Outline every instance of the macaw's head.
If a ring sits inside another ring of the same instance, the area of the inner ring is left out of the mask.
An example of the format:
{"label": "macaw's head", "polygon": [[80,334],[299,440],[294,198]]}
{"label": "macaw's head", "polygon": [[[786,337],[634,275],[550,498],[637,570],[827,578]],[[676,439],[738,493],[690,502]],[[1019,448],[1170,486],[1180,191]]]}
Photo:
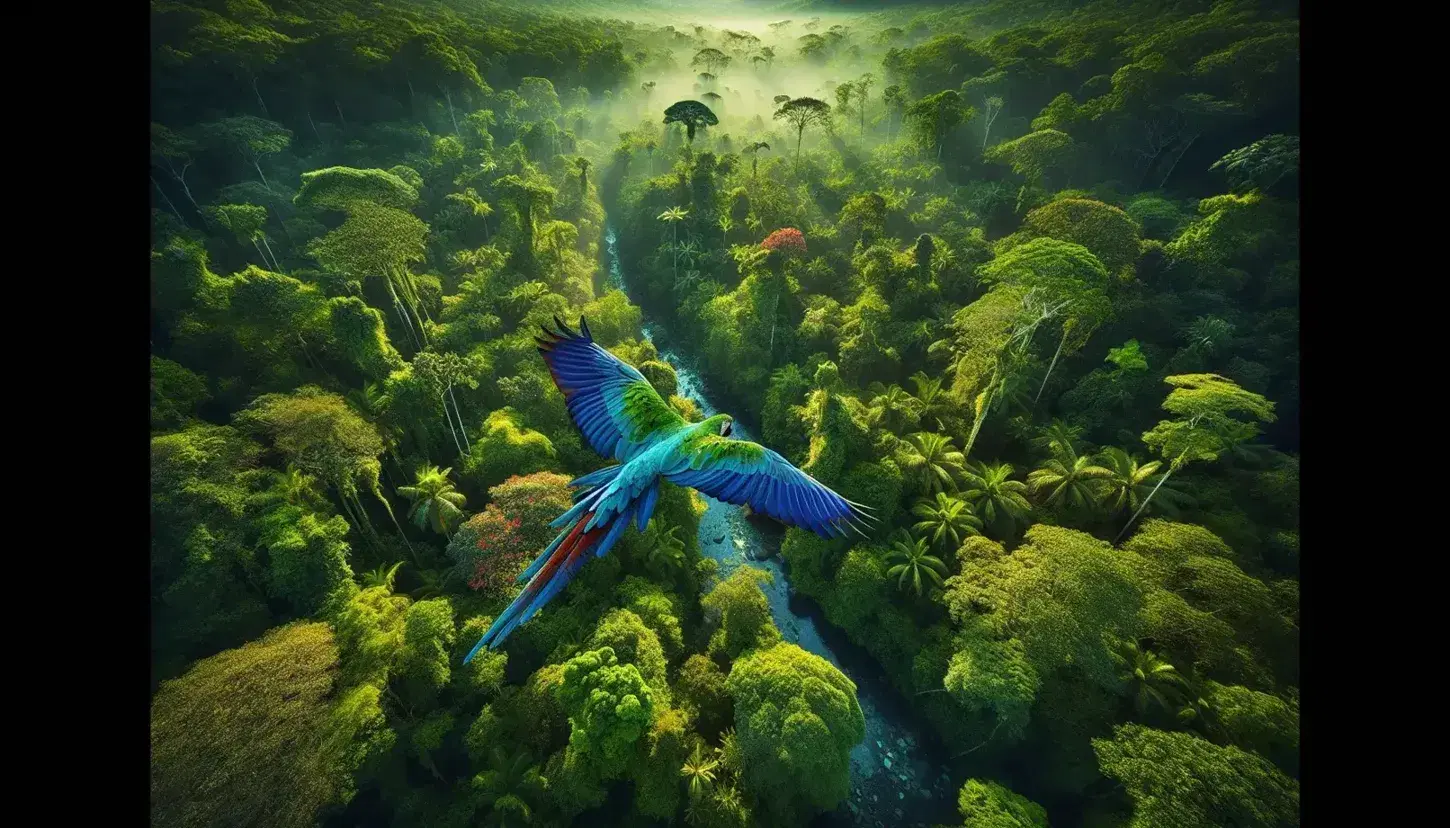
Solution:
{"label": "macaw's head", "polygon": [[698,428],[700,433],[716,435],[723,437],[730,437],[733,429],[733,418],[725,414],[717,414],[701,422]]}

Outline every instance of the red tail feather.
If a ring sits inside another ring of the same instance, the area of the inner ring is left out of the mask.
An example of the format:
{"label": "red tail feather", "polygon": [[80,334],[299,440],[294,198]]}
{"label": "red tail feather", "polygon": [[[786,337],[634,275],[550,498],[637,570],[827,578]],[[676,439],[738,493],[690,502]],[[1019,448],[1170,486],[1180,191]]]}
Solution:
{"label": "red tail feather", "polygon": [[608,530],[608,525],[600,525],[586,532],[582,531],[593,517],[595,512],[591,511],[584,514],[564,541],[556,550],[515,601],[519,606],[524,607],[541,591],[545,588],[560,570],[566,568],[593,545]]}

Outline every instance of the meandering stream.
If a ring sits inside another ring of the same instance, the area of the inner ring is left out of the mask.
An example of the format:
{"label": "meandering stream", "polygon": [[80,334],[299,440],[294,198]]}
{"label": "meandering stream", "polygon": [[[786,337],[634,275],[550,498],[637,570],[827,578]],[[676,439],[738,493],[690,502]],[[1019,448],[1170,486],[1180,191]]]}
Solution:
{"label": "meandering stream", "polygon": [[[764,587],[774,620],[786,640],[828,660],[857,684],[857,697],[865,718],[866,738],[851,751],[851,795],[841,807],[815,821],[816,826],[889,826],[928,825],[956,822],[955,804],[956,792],[931,745],[924,745],[899,693],[887,683],[876,661],[823,619],[818,607],[805,598],[793,597],[778,553],[783,534],[778,524],[765,519],[747,519],[741,508],[706,496],[707,510],[701,520],[698,537],[702,553],[716,560],[723,577],[742,564],[768,572],[773,580]],[[654,342],[662,358],[677,372],[680,395],[692,399],[706,417],[718,413],[689,355],[676,348],[660,325],[646,318],[644,336]],[[606,227],[608,277],[611,285],[630,292],[622,271],[614,228]],[[743,424],[735,422],[733,436],[748,440],[757,439]]]}

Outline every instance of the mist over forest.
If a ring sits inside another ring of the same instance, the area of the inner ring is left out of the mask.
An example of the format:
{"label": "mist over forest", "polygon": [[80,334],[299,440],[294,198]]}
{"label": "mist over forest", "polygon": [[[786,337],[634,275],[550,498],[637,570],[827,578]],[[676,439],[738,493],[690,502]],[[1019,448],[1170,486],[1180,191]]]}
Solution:
{"label": "mist over forest", "polygon": [[1296,3],[1236,0],[732,1],[151,0],[150,220],[151,224],[151,819],[154,826],[909,826],[1193,828],[1299,825],[1299,23]]}

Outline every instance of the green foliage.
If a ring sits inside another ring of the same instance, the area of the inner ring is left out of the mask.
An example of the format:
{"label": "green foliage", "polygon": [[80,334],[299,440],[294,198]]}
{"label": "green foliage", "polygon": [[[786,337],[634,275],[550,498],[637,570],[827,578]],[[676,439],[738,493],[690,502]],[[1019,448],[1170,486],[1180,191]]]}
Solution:
{"label": "green foliage", "polygon": [[188,418],[194,416],[196,407],[207,400],[210,395],[203,377],[174,362],[154,356],[150,357],[151,371],[151,426],[153,431],[163,431],[182,427]]}
{"label": "green foliage", "polygon": [[1297,704],[1291,704],[1276,696],[1239,686],[1226,686],[1207,681],[1205,700],[1215,722],[1234,745],[1269,759],[1287,774],[1297,777],[1299,765],[1299,713]]}
{"label": "green foliage", "polygon": [[1117,278],[1124,281],[1132,279],[1134,266],[1139,256],[1140,226],[1129,214],[1118,208],[1090,199],[1059,199],[1029,212],[1024,221],[1023,232],[1079,244],[1089,251]]}
{"label": "green foliage", "polygon": [[426,699],[448,684],[451,676],[452,662],[450,651],[456,636],[452,607],[446,599],[439,598],[415,603],[408,607],[403,619],[402,642],[397,669],[399,679],[411,697]]}
{"label": "green foliage", "polygon": [[726,686],[735,704],[735,724],[744,759],[744,783],[776,819],[791,821],[833,808],[847,795],[849,787],[849,750],[865,737],[864,718],[856,698],[856,686],[825,659],[785,643],[752,652],[735,661]]}
{"label": "green foliage", "polygon": [[1085,533],[1039,524],[1028,530],[1023,543],[1010,556],[963,559],[962,574],[947,580],[945,601],[956,622],[968,628],[982,614],[998,636],[1019,638],[1027,662],[1044,677],[1070,665],[1104,687],[1116,687],[1118,679],[1110,648],[1112,641],[1134,638],[1145,586],[1140,567],[1130,557]]}
{"label": "green foliage", "polygon": [[271,825],[303,827],[315,824],[320,809],[340,799],[348,769],[336,748],[348,741],[332,738],[333,718],[328,707],[335,687],[338,650],[327,624],[301,623],[273,630],[256,642],[202,660],[182,677],[164,684],[151,704],[151,793],[154,821],[167,826],[239,825],[258,817]]}
{"label": "green foliage", "polygon": [[731,700],[726,691],[727,676],[713,660],[701,653],[689,656],[680,669],[676,684],[680,704],[691,716],[702,732],[713,732],[725,727],[730,720]]}
{"label": "green foliage", "polygon": [[418,203],[419,195],[417,187],[394,172],[377,169],[357,169],[346,167],[330,167],[303,173],[301,177],[302,185],[293,201],[297,206],[351,213],[361,205],[370,205],[408,211]]}
{"label": "green foliage", "polygon": [[267,550],[268,566],[267,573],[269,594],[286,600],[299,615],[308,616],[316,614],[346,586],[351,587],[353,572],[348,562],[350,549],[346,539],[349,528],[346,520],[339,516],[324,520],[302,508],[288,505],[270,511],[258,521],[260,544]]}
{"label": "green foliage", "polygon": [[890,565],[886,573],[888,578],[895,578],[898,589],[905,590],[909,588],[918,596],[922,595],[924,579],[928,585],[940,587],[947,572],[946,566],[939,558],[928,554],[929,542],[925,537],[913,539],[909,533],[900,530],[893,540],[892,547],[885,560]]}
{"label": "green foliage", "polygon": [[669,703],[670,694],[666,678],[666,660],[658,637],[636,613],[626,609],[615,609],[602,618],[586,646],[591,649],[609,648],[616,656],[620,663],[634,666],[651,689],[654,700],[663,706]]}
{"label": "green foliage", "polygon": [[512,476],[529,474],[558,468],[557,459],[558,453],[552,441],[542,433],[527,428],[517,413],[511,407],[492,411],[484,421],[481,438],[473,444],[469,457],[465,460],[463,474],[477,487],[483,488],[495,486]]}
{"label": "green foliage", "polygon": [[1160,196],[1148,194],[1137,197],[1126,205],[1125,212],[1142,227],[1143,236],[1150,239],[1168,240],[1174,237],[1187,217],[1174,202]]}
{"label": "green foliage", "polygon": [[1046,812],[1042,807],[998,784],[989,780],[968,779],[958,793],[958,807],[967,828],[1047,828],[1048,822]]}
{"label": "green foliage", "polygon": [[719,652],[733,659],[751,649],[772,647],[780,638],[780,632],[771,618],[768,601],[761,588],[761,583],[768,583],[771,576],[768,572],[747,566],[740,566],[701,598],[701,605],[715,629],[710,645],[711,652]]}
{"label": "green foliage", "polygon": [[624,772],[635,744],[648,729],[655,703],[653,692],[634,664],[620,664],[613,650],[607,646],[583,653],[569,660],[564,667],[563,680],[555,692],[568,715],[571,729],[569,740],[570,760],[596,767],[607,779]]}
{"label": "green foliage", "polygon": [[449,535],[450,525],[460,520],[463,515],[461,508],[466,502],[465,496],[454,490],[454,486],[449,477],[452,469],[442,469],[429,465],[424,465],[415,472],[416,485],[399,487],[398,493],[414,503],[412,517],[419,528],[427,527],[440,534]]}
{"label": "green foliage", "polygon": [[1092,742],[1105,774],[1122,782],[1135,804],[1131,826],[1213,826],[1229,824],[1292,826],[1299,824],[1299,786],[1263,758],[1231,746],[1221,747],[1186,733],[1160,731],[1130,723],[1115,728],[1113,740],[1096,739]]}
{"label": "green foliage", "polygon": [[1216,374],[1193,374],[1166,377],[1165,381],[1175,388],[1162,403],[1165,410],[1179,415],[1180,419],[1163,421],[1141,437],[1145,443],[1156,450],[1176,468],[1187,462],[1218,459],[1219,454],[1256,436],[1259,429],[1254,422],[1241,420],[1233,415],[1246,414],[1262,422],[1274,421],[1274,404],[1258,394],[1242,389],[1230,379]]}

